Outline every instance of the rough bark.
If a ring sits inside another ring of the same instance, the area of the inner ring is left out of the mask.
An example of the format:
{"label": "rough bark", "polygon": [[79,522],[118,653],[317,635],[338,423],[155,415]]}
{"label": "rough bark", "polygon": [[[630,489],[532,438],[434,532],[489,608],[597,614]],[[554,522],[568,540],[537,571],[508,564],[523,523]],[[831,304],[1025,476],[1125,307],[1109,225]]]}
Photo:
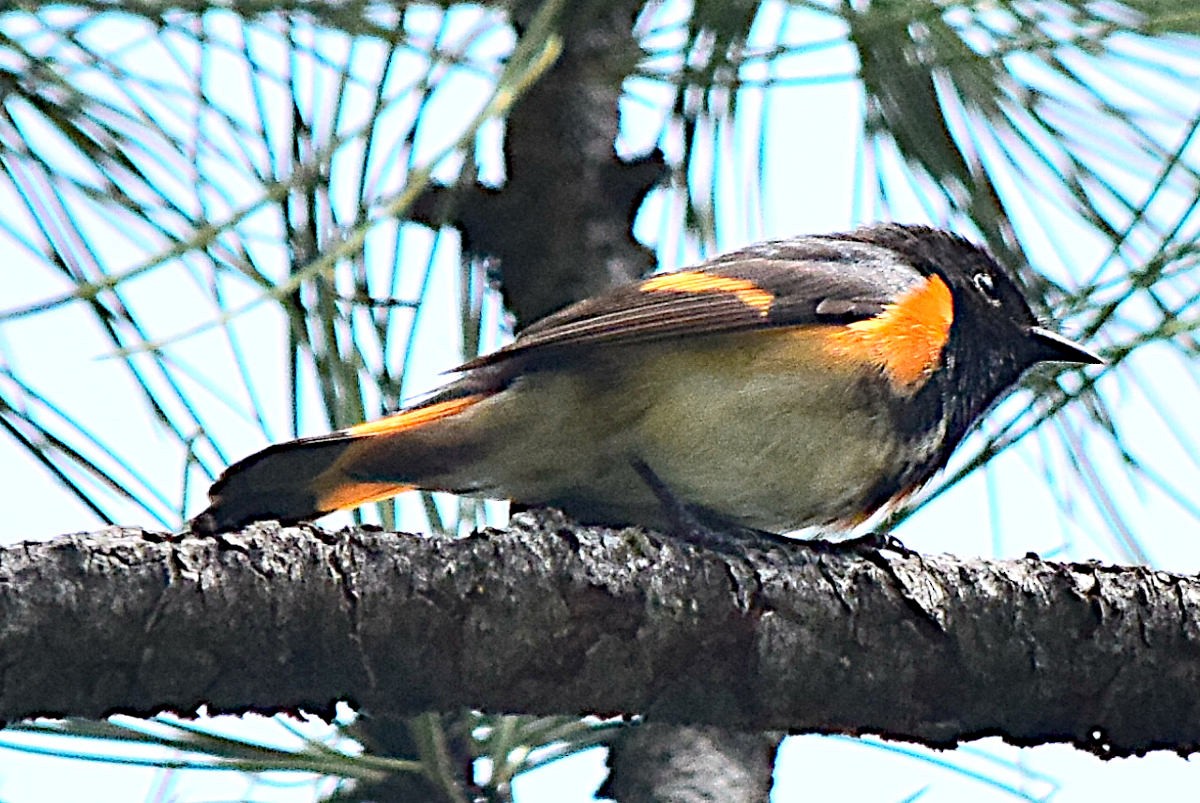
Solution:
{"label": "rough bark", "polygon": [[559,516],[521,514],[508,529],[460,540],[260,525],[221,538],[167,540],[160,534],[118,529],[8,547],[0,551],[0,718],[43,714],[97,717],[117,711],[145,714],[160,711],[330,711],[334,700],[347,699],[386,717],[465,707],[504,712],[641,714],[651,721],[761,731],[872,733],[939,746],[994,733],[1017,745],[1065,741],[1109,757],[1169,748],[1188,755],[1200,745],[1200,580],[1144,569],[1025,560],[989,561],[866,550],[862,555],[801,547],[730,557],[661,540],[640,531],[576,527]]}

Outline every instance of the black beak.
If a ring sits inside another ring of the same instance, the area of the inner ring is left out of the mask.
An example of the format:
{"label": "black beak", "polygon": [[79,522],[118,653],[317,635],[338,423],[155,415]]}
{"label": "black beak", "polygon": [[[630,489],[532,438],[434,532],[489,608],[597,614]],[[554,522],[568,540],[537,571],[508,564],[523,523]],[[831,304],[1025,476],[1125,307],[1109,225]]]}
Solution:
{"label": "black beak", "polygon": [[1028,330],[1033,352],[1033,359],[1038,362],[1058,362],[1082,364],[1104,364],[1104,360],[1093,352],[1049,330],[1039,327],[1032,327]]}

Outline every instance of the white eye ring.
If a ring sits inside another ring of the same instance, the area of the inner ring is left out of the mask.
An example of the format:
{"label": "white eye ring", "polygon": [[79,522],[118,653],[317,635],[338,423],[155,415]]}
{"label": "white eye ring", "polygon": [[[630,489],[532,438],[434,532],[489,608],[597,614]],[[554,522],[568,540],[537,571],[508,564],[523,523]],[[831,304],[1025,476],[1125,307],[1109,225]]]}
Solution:
{"label": "white eye ring", "polygon": [[986,272],[978,272],[971,278],[975,286],[985,297],[991,304],[997,305],[1001,302],[995,293],[995,285],[992,276]]}

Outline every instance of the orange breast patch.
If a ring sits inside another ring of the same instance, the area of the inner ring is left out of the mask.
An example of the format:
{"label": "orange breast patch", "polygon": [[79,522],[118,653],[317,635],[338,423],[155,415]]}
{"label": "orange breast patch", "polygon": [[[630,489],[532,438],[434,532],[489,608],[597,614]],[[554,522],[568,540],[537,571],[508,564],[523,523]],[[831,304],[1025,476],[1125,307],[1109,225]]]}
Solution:
{"label": "orange breast patch", "polygon": [[953,317],[953,299],[949,288],[940,277],[933,275],[886,306],[880,314],[870,319],[854,322],[831,333],[826,341],[834,356],[871,364],[881,369],[896,390],[909,393],[921,387],[938,365],[947,342]]}
{"label": "orange breast patch", "polygon": [[741,302],[756,309],[761,316],[767,316],[775,296],[749,280],[727,277],[696,271],[682,271],[659,275],[642,282],[639,289],[644,292],[721,293],[732,294]]}

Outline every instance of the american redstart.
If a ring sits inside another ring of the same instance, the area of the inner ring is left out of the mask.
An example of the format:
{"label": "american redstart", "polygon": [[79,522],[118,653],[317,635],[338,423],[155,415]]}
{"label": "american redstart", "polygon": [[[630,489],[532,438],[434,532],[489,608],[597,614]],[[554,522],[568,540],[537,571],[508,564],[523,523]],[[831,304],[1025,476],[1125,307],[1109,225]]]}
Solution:
{"label": "american redstart", "polygon": [[850,526],[910,493],[940,469],[973,423],[1032,366],[1040,362],[1101,363],[1099,356],[1041,327],[1014,281],[984,250],[955,235],[931,227],[874,225],[843,234],[798,237],[752,245],[680,271],[659,274],[568,307],[528,327],[512,344],[460,366],[458,379],[424,402],[387,417],[324,435],[273,445],[230,466],[210,489],[211,506],[192,522],[193,532],[228,531],[257,520],[304,521],[415,489],[438,490],[559,508],[584,522],[669,528],[673,523],[664,494],[708,524],[783,533],[813,525]]}

